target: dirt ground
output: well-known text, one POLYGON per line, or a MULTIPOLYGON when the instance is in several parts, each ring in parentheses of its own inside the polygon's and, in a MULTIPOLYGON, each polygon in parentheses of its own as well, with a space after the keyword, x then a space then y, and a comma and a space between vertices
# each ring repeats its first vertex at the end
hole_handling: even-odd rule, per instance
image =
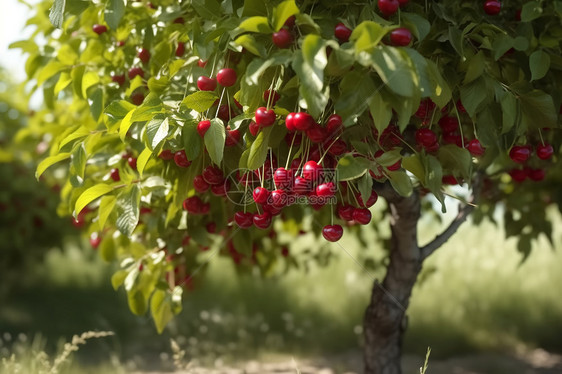
MULTIPOLYGON (((562 355, 552 354, 539 349, 524 354, 514 355, 490 354, 478 354, 452 358, 445 360, 430 359, 427 374, 562 374, 562 355)), ((192 366, 187 370, 176 371, 176 374, 293 374, 297 373, 304 374, 361 374, 361 357, 358 352, 344 355, 321 359, 302 360, 285 357, 270 358, 266 364, 255 361, 248 361, 232 367, 223 366, 218 361, 215 368, 203 368, 192 366)), ((403 374, 420 374, 419 368, 423 365, 423 358, 415 356, 406 356, 403 361, 403 374)), ((154 372, 138 372, 137 374, 163 374, 154 372)))

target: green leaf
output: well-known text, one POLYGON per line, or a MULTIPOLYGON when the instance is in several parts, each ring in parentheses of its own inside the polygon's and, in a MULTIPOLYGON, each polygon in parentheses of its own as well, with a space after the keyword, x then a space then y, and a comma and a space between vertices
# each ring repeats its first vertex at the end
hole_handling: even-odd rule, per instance
POLYGON ((270 26, 267 17, 259 16, 253 16, 255 17, 250 17, 241 22, 238 28, 241 30, 249 32, 266 33, 272 33, 273 31, 270 26))
POLYGON ((255 170, 263 166, 267 157, 269 146, 269 138, 271 133, 273 129, 272 125, 261 130, 255 140, 251 145, 247 163, 247 168, 251 170, 255 170))
POLYGON ((541 50, 536 50, 538 51, 533 52, 529 58, 529 62, 532 76, 530 80, 537 80, 543 78, 547 73, 550 67, 550 56, 545 52, 541 50))
POLYGON ((481 104, 483 104, 486 99, 486 95, 482 93, 485 93, 487 89, 485 81, 483 78, 479 78, 474 81, 466 85, 461 86, 460 90, 461 96, 461 100, 467 112, 472 118, 476 118, 477 111, 481 104))
POLYGON ((104 229, 108 218, 112 213, 116 203, 116 197, 113 195, 106 195, 101 198, 100 203, 98 210, 98 223, 100 227, 100 231, 104 229))
POLYGON ((197 131, 197 127, 196 123, 192 122, 188 122, 183 126, 182 135, 183 143, 187 158, 191 161, 195 160, 200 155, 202 148, 202 140, 200 136, 197 131))
POLYGON ((401 163, 402 167, 414 175, 422 184, 425 183, 425 169, 423 164, 418 154, 414 154, 403 158, 401 163))
POLYGON ((370 197, 372 193, 373 182, 373 178, 371 177, 370 173, 365 173, 358 181, 358 189, 361 195, 361 198, 363 202, 367 202, 370 197))
POLYGON ((95 121, 98 121, 101 115, 103 110, 104 104, 103 99, 104 101, 103 89, 98 87, 94 90, 90 92, 92 93, 88 96, 88 103, 90 107, 90 111, 95 121))
POLYGON ((464 58, 463 45, 463 38, 462 31, 458 29, 459 28, 453 26, 449 26, 448 33, 449 41, 455 50, 459 55, 460 56, 464 58))
POLYGON ((432 101, 436 103, 441 108, 448 104, 451 99, 452 95, 451 90, 448 84, 443 77, 438 67, 433 61, 427 60, 427 71, 429 79, 431 80, 434 86, 434 90, 430 97, 432 101))
POLYGON ((299 14, 299 9, 296 4, 294 0, 286 0, 281 2, 278 6, 274 8, 273 13, 273 20, 272 24, 273 24, 274 31, 278 31, 281 29, 288 18, 294 15, 299 14))
POLYGON ((374 95, 370 98, 369 102, 369 106, 370 112, 374 122, 376 128, 380 134, 387 128, 392 118, 392 109, 389 104, 385 101, 379 91, 376 91, 374 95))
POLYGON ((63 90, 72 82, 72 78, 71 78, 69 73, 65 72, 62 72, 59 77, 59 79, 56 85, 55 84, 54 92, 55 96, 57 95, 63 90))
POLYGON ((388 32, 390 28, 384 27, 377 23, 372 21, 363 21, 354 29, 349 39, 354 42, 355 46, 355 50, 357 54, 364 51, 371 52, 373 48, 377 46, 383 38, 388 32))
POLYGON ((368 75, 363 72, 357 71, 351 71, 344 76, 339 86, 340 96, 335 103, 335 110, 342 118, 346 126, 353 124, 360 115, 366 110, 371 98, 377 91, 374 82, 368 75))
POLYGON ((147 304, 143 292, 139 290, 136 290, 128 294, 128 300, 129 308, 133 314, 141 316, 147 313, 147 304))
POLYGON ((378 157, 375 158, 375 162, 380 165, 383 166, 387 167, 393 165, 397 162, 401 160, 402 158, 401 151, 403 150, 400 148, 394 148, 391 150, 387 151, 383 153, 378 157))
POLYGON ((133 123, 132 119, 134 112, 135 114, 136 109, 131 109, 123 119, 121 122, 119 130, 119 136, 123 142, 125 138, 129 129, 133 123))
MULTIPOLYGON (((73 145, 75 141, 84 139, 85 138, 90 135, 90 131, 87 129, 83 127, 79 127, 77 130, 71 133, 62 140, 59 145, 59 151, 69 148, 65 146, 69 145, 73 145)), ((72 148, 74 147, 69 147, 72 148)))
POLYGON ((469 59, 467 63, 468 67, 464 80, 464 84, 469 83, 480 77, 483 73, 485 68, 485 57, 483 52, 479 51, 478 53, 469 59))
POLYGON ((218 98, 213 92, 207 91, 198 91, 185 97, 181 103, 181 105, 193 110, 197 111, 198 113, 202 113, 208 110, 214 103, 218 98))
POLYGON ((387 175, 390 182, 395 191, 402 196, 406 197, 410 196, 413 192, 413 186, 411 181, 405 171, 400 170, 398 171, 387 171, 387 175))
POLYGON ((159 334, 162 333, 166 325, 172 320, 174 316, 180 313, 182 308, 181 302, 182 292, 183 292, 182 288, 178 286, 171 292, 157 289, 152 296, 150 306, 152 316, 159 334))
POLYGON ((466 149, 458 147, 459 146, 448 144, 450 145, 444 145, 439 148, 438 158, 442 166, 447 169, 453 171, 453 174, 460 175, 467 180, 470 180, 472 162, 472 158, 470 153, 466 149))
POLYGON ((138 223, 140 210, 140 201, 141 195, 140 188, 136 183, 123 191, 118 195, 116 205, 117 203, 117 218, 116 225, 119 231, 125 236, 130 237, 132 234, 138 223))
POLYGON ((61 153, 56 155, 48 157, 39 163, 36 170, 35 177, 38 179, 44 172, 47 169, 51 166, 59 162, 69 158, 72 155, 69 153, 61 153))
POLYGON ((259 43, 253 36, 249 34, 245 34, 235 39, 234 43, 243 47, 252 53, 257 56, 264 57, 267 55, 267 51, 262 43, 259 43))
POLYGON ((375 49, 375 51, 371 54, 372 66, 379 75, 383 81, 392 91, 401 96, 410 97, 414 96, 415 92, 419 84, 418 79, 410 62, 409 58, 405 52, 398 48, 383 46, 375 49))
POLYGON ((111 193, 115 188, 104 183, 101 183, 96 185, 85 190, 79 197, 76 202, 74 212, 75 210, 75 216, 81 212, 88 204, 106 194, 111 193))
POLYGON ((418 41, 422 41, 430 33, 431 25, 427 19, 415 13, 401 12, 401 16, 405 25, 409 28, 418 41))
POLYGON ((98 250, 100 257, 106 262, 111 262, 115 260, 117 256, 116 250, 115 243, 112 236, 106 236, 101 242, 99 247, 98 250))
POLYGON ((64 20, 64 16, 66 5, 66 0, 55 0, 53 5, 51 9, 50 8, 49 18, 52 24, 57 28, 62 28, 62 25, 64 20))
POLYGON ((111 279, 111 283, 114 290, 117 291, 119 288, 123 283, 128 273, 126 270, 119 270, 112 275, 111 279))
POLYGON ((146 128, 146 132, 149 148, 153 150, 158 147, 158 145, 168 137, 170 129, 169 122, 169 118, 164 115, 157 115, 147 124, 146 128))
POLYGON ((66 66, 56 60, 51 60, 45 67, 41 69, 38 75, 37 80, 37 85, 40 86, 47 80, 66 68, 66 66))
POLYGON ((530 22, 538 18, 542 15, 543 11, 542 6, 541 8, 541 3, 537 1, 530 1, 523 5, 523 6, 521 10, 521 21, 524 22, 530 22))
POLYGON ((354 180, 362 176, 366 173, 370 166, 370 161, 365 158, 361 157, 354 157, 351 155, 346 155, 339 160, 337 167, 337 176, 339 181, 345 181, 354 180))
POLYGON ((72 153, 71 159, 70 172, 73 175, 79 176, 82 180, 84 177, 84 172, 87 158, 84 143, 80 143, 75 149, 72 153))
POLYGON ((226 135, 225 126, 222 120, 218 118, 211 119, 211 126, 205 134, 204 139, 205 145, 209 155, 213 163, 219 166, 223 158, 225 143, 226 135))
POLYGON ((95 72, 91 71, 85 73, 82 78, 82 97, 88 97, 88 89, 91 87, 100 83, 100 77, 98 73, 99 72, 95 72))
POLYGON ((302 46, 302 53, 297 55, 292 64, 293 68, 297 74, 300 82, 299 92, 305 102, 300 105, 305 106, 313 117, 318 117, 323 111, 329 99, 329 86, 324 87, 324 69, 327 64, 326 47, 322 38, 319 35, 309 34, 304 39, 302 46))
POLYGON ((554 105, 552 97, 543 91, 537 90, 533 90, 525 94, 520 95, 520 103, 523 116, 529 128, 538 129, 545 127, 552 128, 557 126, 558 112, 554 105))
POLYGON ((431 155, 427 155, 425 159, 425 176, 426 176, 424 185, 429 189, 442 204, 442 211, 445 212, 444 196, 441 190, 443 173, 441 164, 438 159, 431 155))
POLYGON ((492 47, 493 55, 495 61, 499 60, 505 53, 513 47, 513 39, 509 35, 503 34, 498 34, 495 38, 492 43, 492 47))
POLYGON ((142 177, 144 170, 152 155, 152 152, 150 148, 145 148, 140 154, 137 159, 137 170, 139 174, 140 177, 143 178, 142 177))
POLYGON ((133 104, 124 100, 117 100, 111 102, 105 109, 104 113, 110 117, 114 119, 119 120, 123 119, 128 113, 137 107, 133 104))
POLYGON ((111 29, 117 30, 120 22, 125 12, 125 5, 124 0, 107 0, 104 17, 105 20, 111 29))
POLYGON ((502 117, 502 129, 501 133, 504 134, 508 132, 515 126, 517 115, 517 101, 515 97, 511 92, 507 91, 501 99, 502 117))

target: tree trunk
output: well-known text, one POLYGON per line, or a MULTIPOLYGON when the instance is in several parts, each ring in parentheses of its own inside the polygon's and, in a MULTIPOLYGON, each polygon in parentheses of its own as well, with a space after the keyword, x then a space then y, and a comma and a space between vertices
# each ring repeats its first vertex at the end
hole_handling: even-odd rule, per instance
POLYGON ((419 194, 415 193, 406 198, 391 194, 385 197, 389 205, 391 216, 391 236, 390 260, 384 280, 382 284, 375 281, 372 292, 371 300, 364 317, 365 351, 364 349, 365 374, 401 374, 401 352, 403 335, 406 329, 407 321, 405 313, 409 303, 410 296, 418 275, 421 270, 423 258, 417 242, 417 223, 420 216, 420 201, 419 194))

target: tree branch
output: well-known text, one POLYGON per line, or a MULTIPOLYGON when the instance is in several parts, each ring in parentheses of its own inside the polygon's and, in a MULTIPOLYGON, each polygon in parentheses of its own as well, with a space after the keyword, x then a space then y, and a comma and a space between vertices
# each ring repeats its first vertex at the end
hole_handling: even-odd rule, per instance
POLYGON ((481 174, 477 174, 474 181, 473 186, 472 196, 468 203, 464 207, 460 208, 458 214, 448 227, 432 241, 420 249, 420 250, 423 261, 449 240, 452 236, 466 220, 475 208, 475 204, 477 200, 479 193, 482 176, 481 174))

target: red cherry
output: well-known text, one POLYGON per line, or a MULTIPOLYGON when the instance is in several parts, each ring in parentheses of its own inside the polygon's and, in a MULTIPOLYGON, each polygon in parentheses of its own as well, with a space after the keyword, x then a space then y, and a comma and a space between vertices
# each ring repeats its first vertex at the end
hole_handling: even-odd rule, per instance
POLYGON ((442 177, 442 184, 447 185, 458 185, 460 184, 456 177, 452 175, 446 175, 442 177))
POLYGON ((211 188, 211 192, 216 196, 226 196, 228 192, 230 189, 230 182, 228 179, 224 181, 224 183, 212 185, 211 188))
POLYGON ((287 246, 283 246, 281 249, 281 253, 283 257, 288 257, 290 253, 289 254, 289 250, 287 246))
POLYGON ((201 213, 202 201, 198 196, 193 196, 184 200, 183 204, 183 209, 187 211, 188 213, 193 214, 197 214, 201 213))
POLYGON ((200 76, 197 81, 197 87, 202 91, 213 91, 215 90, 217 85, 217 81, 214 79, 210 78, 206 76, 200 76))
POLYGON ((253 199, 256 203, 261 204, 265 204, 267 201, 269 196, 269 192, 266 188, 260 187, 258 187, 254 189, 253 194, 253 199))
POLYGON ((206 231, 209 233, 216 233, 216 223, 214 222, 210 222, 206 224, 206 231))
POLYGON ((117 43, 116 41, 116 45, 117 47, 121 47, 125 46, 126 42, 125 44, 125 41, 118 41, 117 43))
POLYGON ((148 60, 149 62, 151 56, 150 52, 146 49, 142 48, 138 53, 138 55, 137 55, 142 62, 144 63, 148 63, 148 60))
POLYGON ((204 121, 200 121, 197 126, 197 131, 199 135, 203 138, 211 126, 211 122, 208 120, 202 120, 204 121))
POLYGON ((228 87, 232 86, 236 83, 237 77, 236 73, 233 69, 229 68, 224 68, 220 70, 219 71, 216 77, 217 81, 220 85, 224 87, 228 87))
POLYGON ((398 160, 397 162, 391 165, 386 167, 388 171, 396 171, 400 169, 401 167, 401 160, 398 160))
POLYGON ((288 27, 289 29, 294 27, 296 19, 296 16, 294 15, 290 16, 292 17, 287 18, 286 22, 285 20, 284 26, 288 27))
POLYGON ((182 57, 184 55, 185 51, 185 43, 178 43, 175 54, 177 58, 178 57, 182 57))
POLYGON ((210 186, 205 180, 202 175, 199 175, 195 177, 193 181, 194 188, 198 193, 202 193, 206 192, 209 188, 210 186))
POLYGON ((400 5, 400 3, 396 0, 378 0, 378 5, 379 9, 383 15, 387 17, 392 15, 396 13, 400 5))
POLYGON ((204 215, 209 213, 210 209, 210 203, 205 203, 201 205, 201 214, 204 215))
POLYGON ((264 101, 267 103, 269 102, 271 106, 275 106, 276 102, 280 99, 280 94, 274 90, 269 90, 269 89, 265 91, 263 97, 264 97, 264 101))
POLYGON ((327 225, 323 227, 322 232, 323 237, 328 241, 332 242, 336 242, 340 240, 343 235, 343 229, 341 225, 327 225))
POLYGON ((225 122, 231 121, 229 120, 237 115, 235 113, 232 108, 225 104, 224 104, 219 107, 218 113, 218 117, 225 122))
POLYGON ((270 126, 274 124, 276 118, 276 114, 275 113, 272 109, 268 109, 264 107, 260 107, 256 110, 255 115, 255 122, 261 127, 266 127, 270 126))
POLYGON ((371 194, 368 199, 366 205, 363 201, 361 194, 358 194, 356 195, 359 206, 364 208, 368 208, 374 205, 378 199, 378 194, 374 191, 372 191, 371 194))
POLYGON ((303 112, 299 112, 294 114, 293 119, 293 123, 295 128, 300 131, 305 131, 315 124, 315 122, 312 116, 307 113, 303 112))
POLYGON ((439 121, 439 125, 443 132, 450 133, 457 131, 459 127, 459 123, 457 119, 457 118, 450 116, 443 116, 439 121))
POLYGON ((509 171, 509 174, 514 181, 517 182, 523 182, 528 176, 527 170, 526 169, 520 170, 522 169, 513 169, 509 171))
POLYGON ((258 124, 254 121, 251 121, 251 122, 248 127, 250 132, 252 135, 253 136, 257 136, 258 133, 260 128, 258 124))
POLYGON ((137 106, 141 105, 143 102, 145 97, 143 93, 139 92, 136 92, 132 94, 130 98, 132 103, 137 106))
POLYGON ((157 156, 161 159, 166 161, 170 160, 174 158, 174 155, 171 150, 167 149, 163 150, 162 150, 160 154, 157 156))
POLYGON ((472 156, 477 157, 482 156, 485 152, 485 148, 483 147, 478 139, 473 139, 466 144, 466 149, 470 152, 472 156))
POLYGON ((127 162, 131 169, 136 170, 137 168, 137 158, 133 157, 128 157, 127 162))
POLYGON ((306 132, 307 137, 314 143, 323 143, 326 138, 328 134, 326 133, 324 128, 319 125, 315 123, 314 125, 309 128, 306 132))
POLYGON ((199 59, 197 64, 198 64, 199 67, 204 68, 205 68, 205 65, 206 67, 208 61, 204 61, 200 59, 199 59))
POLYGON ((107 32, 107 28, 105 25, 95 24, 92 26, 92 30, 97 34, 100 35, 106 32, 107 32))
POLYGON ((500 13, 501 9, 501 2, 497 0, 487 0, 486 2, 485 0, 483 7, 486 14, 491 15, 496 15, 500 13))
POLYGON ((437 143, 437 136, 432 130, 425 128, 421 128, 423 129, 418 129, 415 134, 416 143, 421 146, 425 148, 429 148, 433 146, 433 145, 437 143))
POLYGON ((257 214, 253 215, 253 222, 255 226, 261 229, 265 229, 269 227, 271 224, 272 219, 272 215, 268 212, 265 212, 261 214, 257 214))
POLYGON ((228 148, 229 147, 233 146, 239 143, 241 136, 240 131, 236 129, 237 130, 229 130, 227 131, 225 144, 228 148))
POLYGON ((342 23, 340 22, 335 26, 334 33, 335 36, 341 44, 342 43, 348 42, 350 37, 352 33, 352 30, 350 29, 342 23))
POLYGON ((184 24, 185 22, 184 18, 182 17, 178 17, 172 21, 174 22, 172 23, 177 24, 184 24))
POLYGON ((412 39, 412 35, 409 29, 405 28, 398 28, 390 32, 390 41, 393 46, 407 46, 411 43, 412 39))
POLYGON ((297 176, 294 181, 293 184, 293 192, 298 195, 307 195, 311 190, 311 185, 312 185, 311 181, 299 176, 297 176))
POLYGON ((403 7, 408 4, 409 0, 398 0, 400 7, 403 7))
POLYGON ((120 181, 120 176, 119 169, 115 168, 113 168, 112 170, 111 168, 110 175, 111 179, 116 182, 119 181, 120 181))
POLYGON ((364 208, 355 208, 352 215, 354 221, 355 221, 360 224, 365 225, 369 223, 370 223, 372 217, 371 213, 368 209, 364 208))
POLYGON ((139 77, 144 78, 144 72, 142 68, 138 67, 132 67, 128 72, 128 76, 130 80, 132 80, 137 76, 141 76, 139 77))
POLYGON ((328 183, 324 183, 320 184, 316 187, 316 195, 320 197, 330 197, 334 196, 336 192, 336 188, 334 184, 335 183, 329 182, 328 183))
POLYGON ((272 40, 273 42, 277 47, 282 49, 289 48, 293 42, 293 38, 291 32, 284 28, 281 28, 278 32, 274 32, 272 36, 272 40))
POLYGON ((98 248, 100 244, 102 239, 100 235, 96 232, 94 232, 90 235, 89 242, 93 249, 97 249, 98 248))
POLYGON ((346 205, 338 207, 337 211, 338 215, 342 220, 349 221, 353 220, 353 213, 355 209, 352 205, 346 205))
POLYGON ((282 167, 275 170, 273 177, 274 182, 278 189, 279 188, 288 188, 291 186, 292 178, 291 172, 282 167))
POLYGON ((509 156, 514 162, 519 163, 523 163, 527 161, 531 154, 531 150, 529 146, 513 146, 509 153, 509 156))
POLYGON ((187 157, 185 150, 179 150, 181 151, 177 151, 174 155, 174 160, 175 164, 179 167, 186 168, 190 166, 192 162, 188 160, 187 157))
POLYGON ((275 208, 279 209, 287 205, 288 203, 287 199, 287 195, 285 191, 280 189, 278 189, 271 192, 270 197, 268 200, 271 201, 271 205, 275 208))
POLYGON ((529 178, 534 181, 537 182, 544 180, 546 174, 544 169, 532 169, 528 171, 529 177, 529 178))
POLYGON ((213 166, 208 166, 203 170, 202 175, 205 181, 211 185, 215 185, 223 183, 224 179, 224 175, 221 169, 217 167, 213 166))
POLYGON ((250 212, 245 212, 247 213, 241 212, 236 212, 234 216, 234 220, 239 227, 244 229, 247 228, 251 227, 253 224, 253 217, 254 215, 250 212))
POLYGON ((112 81, 119 84, 119 86, 122 86, 125 82, 125 75, 123 74, 119 75, 112 75, 111 77, 112 81))
POLYGON ((553 147, 552 145, 545 143, 546 144, 541 144, 537 146, 537 151, 536 149, 537 157, 542 160, 547 160, 551 158, 554 152, 553 147))
POLYGON ((326 123, 326 129, 327 133, 332 134, 337 133, 341 131, 343 122, 341 116, 340 116, 336 114, 332 114, 328 119, 326 123))
POLYGON ((313 182, 318 180, 321 176, 322 168, 317 162, 312 160, 305 163, 302 170, 302 177, 308 180, 313 182))
POLYGON ((285 120, 285 124, 287 129, 291 132, 296 131, 296 128, 294 124, 294 115, 295 117, 296 113, 290 113, 286 116, 285 120))
POLYGON ((330 155, 337 156, 341 155, 347 152, 347 145, 344 140, 338 139, 334 140, 330 138, 324 142, 324 148, 327 149, 327 150, 330 155))

